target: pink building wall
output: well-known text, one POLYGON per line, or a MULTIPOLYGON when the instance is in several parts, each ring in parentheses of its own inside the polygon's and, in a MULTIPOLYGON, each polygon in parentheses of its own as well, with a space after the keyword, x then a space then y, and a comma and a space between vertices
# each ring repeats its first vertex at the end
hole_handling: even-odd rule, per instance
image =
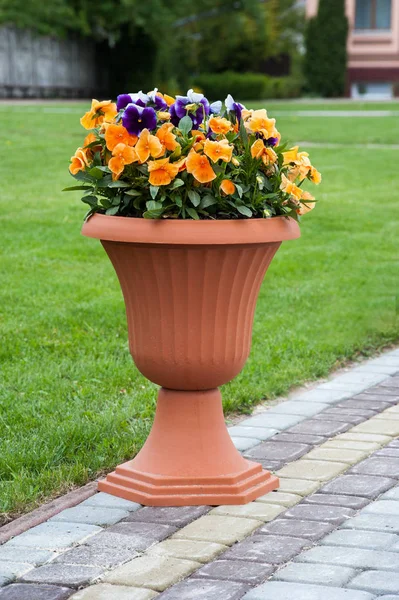
MULTIPOLYGON (((348 95, 353 88, 353 84, 362 83, 392 83, 392 91, 399 96, 399 0, 391 0, 391 30, 358 30, 354 29, 356 5, 356 0, 346 0, 346 12, 350 27, 347 46, 348 52, 348 95)), ((317 14, 318 0, 306 0, 306 16, 311 17, 317 14)))

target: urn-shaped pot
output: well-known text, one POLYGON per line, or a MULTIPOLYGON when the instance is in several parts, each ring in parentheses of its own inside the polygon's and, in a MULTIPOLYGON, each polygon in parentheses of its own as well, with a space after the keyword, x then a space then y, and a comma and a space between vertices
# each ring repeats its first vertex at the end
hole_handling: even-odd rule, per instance
POLYGON ((260 287, 268 266, 282 241, 299 237, 299 225, 291 218, 201 221, 167 220, 158 221, 100 215, 96 214, 84 224, 83 235, 100 239, 117 273, 125 301, 130 349, 134 362, 145 377, 161 386, 153 427, 143 448, 134 459, 117 467, 98 487, 103 491, 147 505, 244 504, 278 487, 278 479, 259 465, 243 458, 233 445, 225 425, 220 394, 218 387, 234 378, 242 369, 249 355, 255 306, 260 287))

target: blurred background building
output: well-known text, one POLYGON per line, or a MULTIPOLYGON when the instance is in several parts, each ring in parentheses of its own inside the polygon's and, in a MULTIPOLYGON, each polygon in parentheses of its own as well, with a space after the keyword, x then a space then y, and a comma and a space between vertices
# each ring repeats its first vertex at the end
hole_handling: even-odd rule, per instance
MULTIPOLYGON (((345 5, 349 26, 349 33, 347 43, 348 60, 347 67, 347 94, 355 98, 388 98, 399 95, 399 0, 346 0, 345 5)), ((319 0, 306 0, 306 11, 307 17, 316 16, 319 0)))

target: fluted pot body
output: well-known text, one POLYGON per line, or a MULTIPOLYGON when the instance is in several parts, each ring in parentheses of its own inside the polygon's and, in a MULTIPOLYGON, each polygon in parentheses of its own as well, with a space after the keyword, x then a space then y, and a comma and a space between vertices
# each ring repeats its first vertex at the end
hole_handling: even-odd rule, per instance
MULTIPOLYGON (((117 273, 125 300, 130 350, 136 365, 145 377, 169 390, 196 392, 213 389, 231 380, 242 370, 250 351, 253 319, 257 297, 266 270, 283 240, 299 237, 299 228, 294 220, 282 217, 267 220, 213 221, 157 221, 95 215, 84 224, 83 234, 100 239, 117 273)), ((148 476, 176 477, 182 448, 176 448, 177 431, 170 436, 174 447, 171 460, 161 459, 166 450, 157 440, 163 439, 162 445, 168 444, 169 435, 154 435, 153 431, 143 449, 131 463, 135 478, 141 479, 133 463, 140 466, 142 475, 150 463, 152 473, 148 476), (159 470, 154 464, 154 456, 158 456, 159 470)), ((208 472, 217 478, 218 470, 228 469, 221 477, 239 474, 254 466, 240 456, 225 435, 215 441, 219 458, 222 446, 230 449, 218 468, 218 458, 212 458, 212 470, 208 459, 208 472)), ((166 414, 165 406, 173 406, 175 411, 185 397, 180 392, 168 404, 164 394, 162 414, 166 414)), ((187 394, 186 399, 196 412, 204 410, 205 396, 198 396, 198 408, 194 409, 196 396, 187 394)), ((174 420, 161 419, 158 414, 157 431, 162 431, 162 422, 170 429, 174 420)), ((190 448, 196 436, 202 437, 194 417, 190 448)), ((200 467, 193 470, 189 477, 207 477, 200 467)), ((127 481, 121 481, 117 491, 102 487, 106 491, 123 495, 120 489, 127 481)), ((126 495, 122 496, 146 503, 146 497, 126 495)), ((203 503, 207 500, 188 502, 186 493, 184 503, 203 503)), ((206 426, 202 415, 203 433, 206 437, 206 426)), ((153 481, 147 480, 144 485, 154 485, 153 481)), ((208 397, 220 399, 220 393, 208 397)), ((205 441, 198 439, 199 446, 203 446, 205 441)), ((122 477, 126 477, 126 463, 122 477)), ((224 502, 232 502, 226 495, 224 502)), ((168 495, 167 502, 174 500, 168 495)))

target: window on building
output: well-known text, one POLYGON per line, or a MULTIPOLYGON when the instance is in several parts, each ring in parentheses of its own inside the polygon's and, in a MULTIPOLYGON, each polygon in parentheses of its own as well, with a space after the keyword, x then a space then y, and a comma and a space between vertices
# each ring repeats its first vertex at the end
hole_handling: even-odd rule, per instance
POLYGON ((355 30, 389 30, 391 27, 391 0, 356 0, 355 30))

